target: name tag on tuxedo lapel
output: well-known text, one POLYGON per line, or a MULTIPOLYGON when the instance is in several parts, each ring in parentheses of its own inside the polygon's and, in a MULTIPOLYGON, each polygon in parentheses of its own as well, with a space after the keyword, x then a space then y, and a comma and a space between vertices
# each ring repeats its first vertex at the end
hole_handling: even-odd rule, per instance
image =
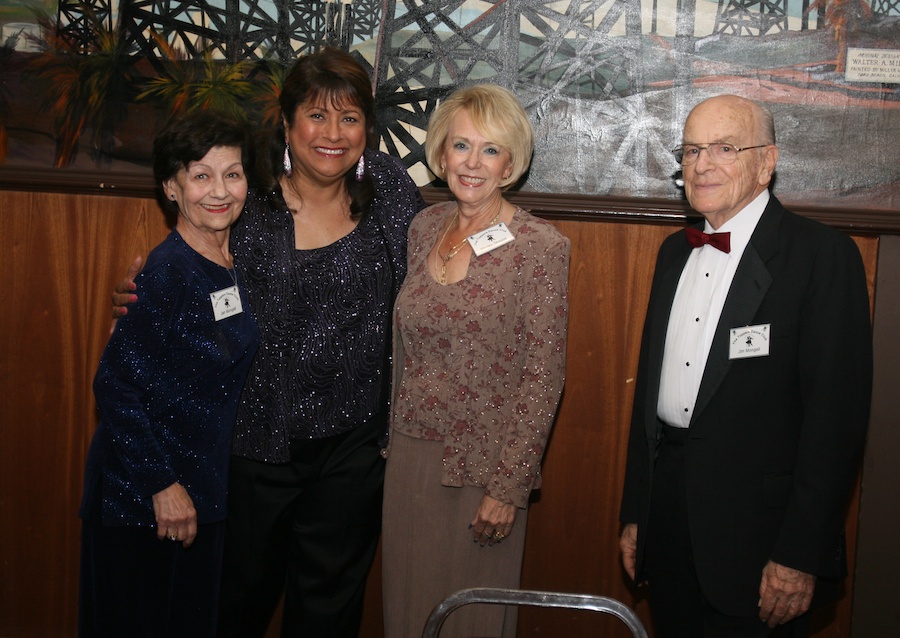
POLYGON ((729 354, 729 359, 738 359, 768 356, 771 336, 770 324, 761 324, 730 329, 729 354))

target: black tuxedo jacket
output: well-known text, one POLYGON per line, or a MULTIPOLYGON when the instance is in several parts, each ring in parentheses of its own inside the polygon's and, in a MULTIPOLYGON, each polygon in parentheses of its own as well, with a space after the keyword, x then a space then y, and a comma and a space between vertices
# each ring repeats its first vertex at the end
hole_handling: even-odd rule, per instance
MULTIPOLYGON (((723 308, 700 385, 686 450, 689 524, 697 576, 705 596, 721 613, 746 616, 757 613, 761 572, 768 559, 836 582, 846 574, 843 529, 846 505, 857 472, 869 416, 872 373, 872 342, 866 277, 858 249, 845 234, 791 213, 772 196, 742 257, 723 308), (729 360, 729 344, 732 328, 770 324, 770 355, 729 360)), ((657 400, 668 320, 679 278, 691 250, 683 230, 666 239, 659 251, 643 334, 628 451, 627 467, 620 521, 638 524, 638 581, 643 577, 643 552, 652 473, 661 427, 657 418, 657 400)))

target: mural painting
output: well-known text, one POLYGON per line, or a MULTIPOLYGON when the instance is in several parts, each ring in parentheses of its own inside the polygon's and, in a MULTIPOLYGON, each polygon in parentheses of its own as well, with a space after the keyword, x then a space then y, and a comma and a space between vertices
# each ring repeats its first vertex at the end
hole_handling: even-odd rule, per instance
POLYGON ((900 31, 900 0, 479 0, 300 2, 281 0, 215 0, 183 3, 172 0, 123 0, 114 7, 103 0, 24 3, 0 0, 0 74, 1 154, 7 166, 70 167, 101 171, 147 171, 150 138, 171 111, 212 105, 248 111, 261 126, 274 121, 280 76, 293 58, 328 43, 353 51, 371 69, 378 107, 377 128, 381 146, 404 161, 420 185, 434 180, 422 161, 426 121, 440 99, 459 86, 488 80, 508 87, 520 97, 533 120, 537 134, 534 164, 521 189, 547 193, 682 198, 670 149, 678 145, 683 121, 693 104, 716 93, 736 93, 763 102, 774 111, 782 154, 774 190, 786 202, 871 209, 900 209, 900 31))

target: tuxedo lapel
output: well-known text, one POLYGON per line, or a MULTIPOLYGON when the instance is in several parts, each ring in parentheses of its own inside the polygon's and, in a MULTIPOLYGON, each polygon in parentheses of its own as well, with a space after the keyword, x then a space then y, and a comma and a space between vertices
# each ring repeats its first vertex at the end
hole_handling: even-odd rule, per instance
POLYGON ((776 199, 772 197, 752 236, 742 256, 731 285, 717 326, 698 393, 692 421, 696 421, 720 386, 732 363, 729 357, 730 332, 732 328, 751 325, 759 307, 765 297, 772 282, 772 276, 766 264, 777 251, 778 243, 778 231, 783 209, 776 199))

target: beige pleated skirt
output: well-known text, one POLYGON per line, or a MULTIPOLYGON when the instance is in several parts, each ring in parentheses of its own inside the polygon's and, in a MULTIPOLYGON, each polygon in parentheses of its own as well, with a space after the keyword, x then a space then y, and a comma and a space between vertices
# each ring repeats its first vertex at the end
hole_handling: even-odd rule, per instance
MULTIPOLYGON (((426 621, 433 608, 449 595, 463 589, 475 587, 519 588, 527 518, 526 510, 519 509, 510 536, 501 543, 483 547, 474 542, 469 528, 484 493, 482 488, 469 487, 455 488, 441 486, 443 443, 417 439, 393 431, 385 478, 382 545, 385 638, 420 638, 426 621)), ((514 638, 516 631, 517 608, 500 605, 466 605, 450 614, 440 633, 440 638, 514 638)))

